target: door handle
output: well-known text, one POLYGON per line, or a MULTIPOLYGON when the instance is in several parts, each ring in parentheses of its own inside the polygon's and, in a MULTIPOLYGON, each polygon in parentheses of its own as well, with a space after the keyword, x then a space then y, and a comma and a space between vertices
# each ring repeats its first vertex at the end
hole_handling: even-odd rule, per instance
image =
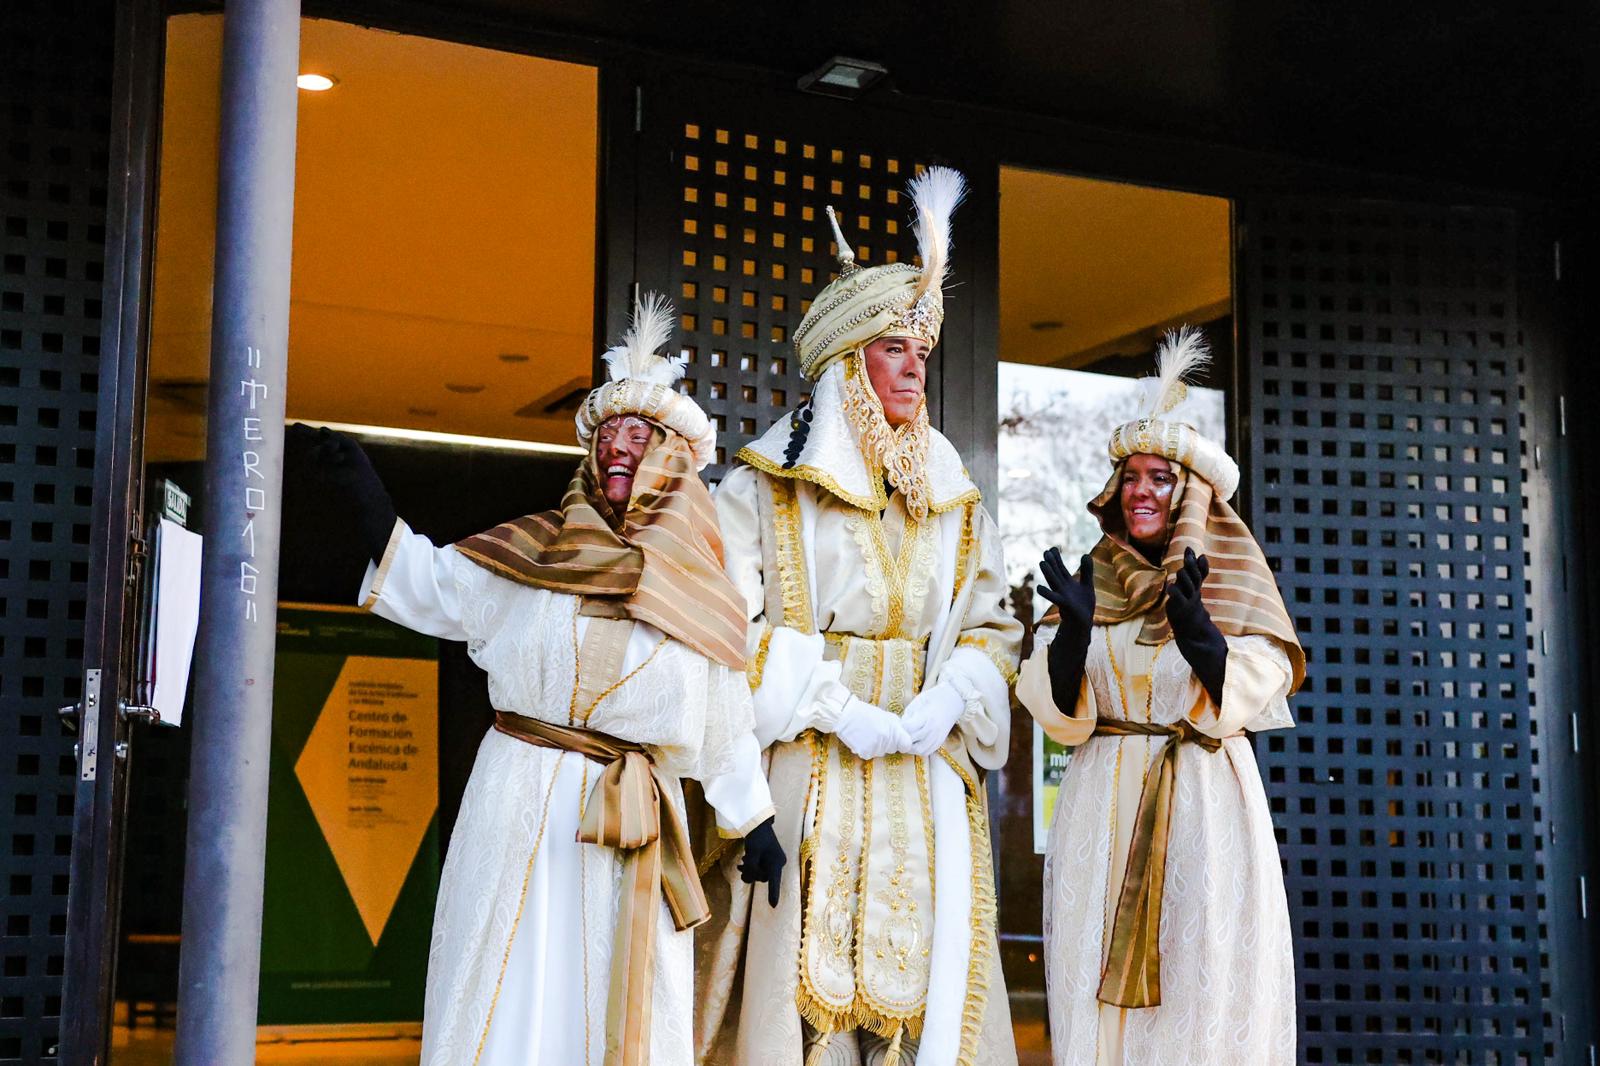
MULTIPOLYGON (((99 720, 98 713, 101 670, 93 669, 85 672, 84 699, 57 709, 58 717, 68 732, 78 735, 80 739, 75 745, 79 766, 79 780, 91 781, 97 778, 99 746, 99 720)), ((126 722, 154 725, 161 721, 160 712, 153 707, 131 703, 118 699, 119 718, 126 722)), ((113 750, 118 759, 126 758, 128 747, 126 741, 117 741, 113 750)))
MULTIPOLYGON (((119 703, 119 715, 122 720, 139 724, 154 725, 162 722, 159 710, 151 706, 131 704, 123 699, 119 703)), ((78 734, 83 707, 80 701, 57 708, 57 715, 63 726, 69 733, 78 734)))
POLYGON ((125 700, 119 700, 119 717, 125 721, 153 725, 161 723, 161 716, 159 710, 151 706, 131 704, 125 700))

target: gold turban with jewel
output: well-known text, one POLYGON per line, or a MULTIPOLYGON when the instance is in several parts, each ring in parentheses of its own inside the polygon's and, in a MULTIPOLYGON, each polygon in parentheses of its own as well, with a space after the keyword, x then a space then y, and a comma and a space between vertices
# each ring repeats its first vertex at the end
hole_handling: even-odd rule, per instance
POLYGON ((922 264, 896 263, 860 268, 831 208, 827 209, 838 247, 841 274, 816 296, 794 335, 793 342, 804 375, 816 381, 830 364, 884 336, 916 337, 937 345, 944 317, 943 285, 948 274, 952 215, 966 193, 963 176, 949 167, 930 167, 910 183, 909 190, 915 209, 915 230, 922 264))

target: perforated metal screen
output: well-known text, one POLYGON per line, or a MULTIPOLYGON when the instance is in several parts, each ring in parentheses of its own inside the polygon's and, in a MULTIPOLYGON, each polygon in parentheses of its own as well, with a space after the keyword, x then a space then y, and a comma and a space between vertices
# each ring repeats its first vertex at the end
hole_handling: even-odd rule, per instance
POLYGON ((0 263, 0 826, 0 1062, 37 1062, 54 1053, 59 1018, 74 775, 72 743, 57 722, 56 707, 77 700, 85 605, 99 344, 112 19, 108 4, 13 1, 0 5, 0 218, 4 219, 0 263))
POLYGON ((1543 1061, 1534 777, 1525 601, 1514 217, 1505 212, 1348 203, 1277 202, 1247 207, 1242 280, 1248 376, 1249 489, 1255 529, 1275 567, 1310 657, 1307 683, 1294 703, 1298 729, 1263 736, 1257 745, 1283 858, 1296 947, 1302 1057, 1306 1063, 1523 1063, 1543 1061))

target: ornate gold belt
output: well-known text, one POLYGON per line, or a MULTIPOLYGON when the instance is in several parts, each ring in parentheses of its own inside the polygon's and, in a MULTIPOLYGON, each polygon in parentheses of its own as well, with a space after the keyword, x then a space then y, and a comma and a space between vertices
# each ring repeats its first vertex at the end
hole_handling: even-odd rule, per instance
POLYGON ((830 658, 842 662, 842 681, 859 699, 898 714, 921 689, 925 674, 928 638, 866 637, 846 632, 829 631, 824 633, 830 658))

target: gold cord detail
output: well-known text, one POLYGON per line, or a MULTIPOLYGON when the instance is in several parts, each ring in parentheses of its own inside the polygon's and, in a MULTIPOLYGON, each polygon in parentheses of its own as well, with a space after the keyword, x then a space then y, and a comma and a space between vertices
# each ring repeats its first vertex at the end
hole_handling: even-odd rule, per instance
POLYGON ((752 660, 746 675, 749 688, 753 692, 761 687, 764 676, 764 670, 769 652, 771 640, 775 631, 773 626, 769 624, 764 627, 762 635, 759 640, 756 653, 752 660))
POLYGON ((648 666, 668 640, 665 635, 658 641, 644 661, 601 692, 580 715, 578 711, 579 696, 581 688, 581 656, 578 634, 579 609, 575 606, 572 617, 571 630, 571 642, 573 653, 573 687, 569 702, 569 726, 587 722, 597 707, 607 698, 630 681, 648 666))
POLYGON ((495 987, 473 1059, 474 1066, 478 1063, 482 1056, 503 983, 514 941, 526 901, 526 895, 533 868, 540 850, 548 818, 550 803, 560 772, 562 760, 558 755, 544 799, 540 819, 533 846, 524 873, 517 909, 503 955, 495 987))

